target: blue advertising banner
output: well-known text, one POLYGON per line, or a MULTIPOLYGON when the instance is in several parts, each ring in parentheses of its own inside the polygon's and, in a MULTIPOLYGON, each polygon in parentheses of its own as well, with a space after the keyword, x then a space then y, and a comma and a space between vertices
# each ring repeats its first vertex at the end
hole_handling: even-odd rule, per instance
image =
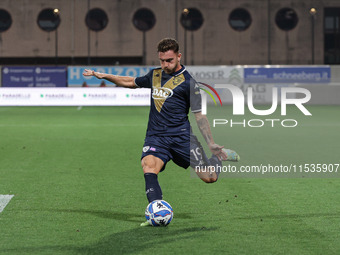
POLYGON ((3 67, 2 70, 2 87, 34 87, 34 75, 35 77, 34 67, 3 67))
POLYGON ((127 67, 117 67, 87 66, 74 67, 76 66, 72 67, 68 67, 68 86, 82 86, 83 83, 86 82, 86 85, 93 86, 99 86, 100 84, 100 80, 92 76, 88 77, 85 77, 81 74, 87 69, 93 70, 97 72, 106 73, 116 75, 118 75, 136 77, 142 76, 148 73, 153 67, 135 67, 131 66, 127 67))
POLYGON ((2 67, 2 87, 67 87, 67 67, 2 67))
POLYGON ((331 79, 331 71, 330 67, 267 67, 255 67, 253 68, 244 68, 244 82, 247 83, 330 83, 331 79))

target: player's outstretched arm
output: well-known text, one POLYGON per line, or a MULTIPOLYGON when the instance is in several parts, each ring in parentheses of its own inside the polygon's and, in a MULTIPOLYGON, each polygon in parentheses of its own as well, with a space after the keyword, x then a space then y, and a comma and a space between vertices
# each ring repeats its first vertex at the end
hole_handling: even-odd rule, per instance
POLYGON ((93 70, 91 70, 85 69, 85 73, 84 71, 83 76, 93 76, 99 79, 104 79, 116 84, 116 86, 120 87, 133 88, 137 88, 134 81, 135 78, 134 77, 126 76, 120 76, 109 74, 104 73, 96 72, 93 70))
POLYGON ((207 117, 200 112, 196 112, 195 115, 195 119, 196 117, 197 124, 202 134, 202 135, 207 143, 211 152, 218 157, 219 157, 220 160, 227 160, 227 156, 225 152, 222 150, 224 147, 225 146, 221 146, 215 143, 213 138, 212 135, 210 125, 208 120, 207 117))

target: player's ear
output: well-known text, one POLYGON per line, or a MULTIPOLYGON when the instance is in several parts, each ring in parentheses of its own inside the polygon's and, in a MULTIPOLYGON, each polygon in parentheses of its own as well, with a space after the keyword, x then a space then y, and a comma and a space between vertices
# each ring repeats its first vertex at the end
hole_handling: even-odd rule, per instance
POLYGON ((178 56, 178 61, 180 61, 182 54, 180 53, 178 53, 177 58, 178 56))

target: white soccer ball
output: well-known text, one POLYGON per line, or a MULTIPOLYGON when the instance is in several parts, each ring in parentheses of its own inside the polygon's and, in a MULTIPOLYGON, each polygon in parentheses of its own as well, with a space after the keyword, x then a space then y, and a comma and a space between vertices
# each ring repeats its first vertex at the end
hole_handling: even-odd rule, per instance
POLYGON ((148 221, 150 225, 155 226, 167 226, 171 221, 173 217, 173 210, 169 203, 163 200, 156 200, 152 202, 146 207, 145 214, 146 220, 148 221))

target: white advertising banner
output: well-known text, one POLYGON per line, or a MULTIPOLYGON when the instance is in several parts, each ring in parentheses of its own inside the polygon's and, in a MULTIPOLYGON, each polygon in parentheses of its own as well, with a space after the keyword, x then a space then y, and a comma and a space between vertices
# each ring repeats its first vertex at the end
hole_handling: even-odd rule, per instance
POLYGON ((136 89, 114 88, 0 88, 0 106, 146 106, 150 105, 150 89, 136 89))
MULTIPOLYGON (((290 87, 294 84, 276 84, 254 83, 245 83, 244 74, 244 66, 185 66, 189 72, 197 82, 199 82, 210 85, 211 87, 215 88, 223 103, 229 104, 233 103, 233 96, 230 90, 220 86, 222 84, 230 84, 235 86, 239 88, 242 92, 245 97, 245 102, 247 102, 248 92, 250 88, 252 91, 252 102, 256 104, 267 104, 272 103, 273 93, 273 88, 277 88, 278 100, 280 102, 281 94, 281 87, 290 87), (219 88, 216 88, 216 87, 217 83, 219 88)), ((212 98, 208 96, 207 101, 208 104, 215 104, 212 98)), ((291 98, 295 98, 295 93, 291 93, 286 97, 291 98)))
POLYGON ((238 85, 243 84, 244 76, 244 68, 241 66, 186 66, 186 68, 196 81, 206 83, 210 85, 225 83, 227 84, 238 85))

